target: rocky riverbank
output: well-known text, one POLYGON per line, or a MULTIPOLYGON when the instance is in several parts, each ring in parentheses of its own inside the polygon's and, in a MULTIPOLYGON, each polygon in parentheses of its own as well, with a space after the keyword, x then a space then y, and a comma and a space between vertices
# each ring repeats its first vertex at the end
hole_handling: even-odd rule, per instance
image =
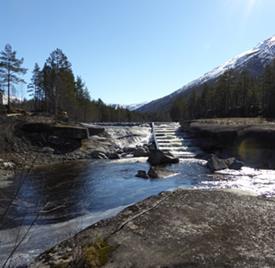
POLYGON ((190 122, 182 122, 182 128, 190 134, 195 137, 196 145, 200 147, 205 151, 209 153, 214 153, 221 157, 227 157, 234 156, 243 161, 248 165, 259 168, 268 168, 275 169, 275 123, 262 118, 221 118, 219 119, 204 119, 194 120, 190 122))
MULTIPOLYGON (((174 192, 168 192, 155 196, 129 207, 112 219, 101 221, 49 250, 37 258, 31 267, 101 267, 162 267, 274 267, 275 263, 274 248, 274 217, 275 207, 274 199, 254 196, 247 193, 235 193, 226 191, 206 190, 178 190, 174 192)), ((143 145, 151 131, 142 131, 139 125, 137 129, 117 128, 112 128, 87 138, 81 138, 81 146, 70 152, 61 153, 55 152, 61 147, 48 147, 52 140, 57 141, 59 139, 52 139, 52 132, 63 132, 64 126, 53 124, 48 131, 42 147, 34 144, 29 145, 44 151, 51 155, 72 156, 72 161, 80 151, 82 156, 101 158, 121 157, 137 154, 144 156, 150 151, 148 147, 143 145), (57 131, 55 127, 63 129, 57 131)), ((216 151, 221 154, 227 154, 231 139, 225 140, 225 136, 220 136, 226 145, 216 151)), ((192 131, 192 123, 185 128, 193 135, 200 137, 201 130, 192 131)), ((209 121, 205 125, 215 132, 218 122, 209 127, 209 121)), ((27 136, 21 135, 19 140, 34 141, 27 136)), ((237 124, 235 132, 239 133, 243 127, 237 124)), ((207 137, 212 135, 206 134, 206 145, 210 144, 207 137)), ((210 147, 211 150, 216 147, 214 141, 210 147)), ((216 135, 221 135, 222 130, 218 130, 216 135)), ((84 129, 89 127, 96 128, 96 126, 87 125, 84 129)), ((41 135, 34 134, 40 141, 41 135)), ((199 144, 204 139, 197 139, 199 144)), ((79 125, 75 128, 83 128, 83 126, 79 125)), ((231 124, 227 127, 232 129, 231 124)), ((227 128, 222 125, 221 129, 227 128)))
POLYGON ((99 267, 103 265, 107 267, 275 267, 274 245, 275 205, 274 200, 250 195, 246 193, 236 193, 224 191, 196 190, 178 190, 174 192, 166 192, 129 207, 112 219, 102 221, 83 231, 74 237, 61 243, 38 257, 31 267, 99 267))
POLYGON ((9 117, 5 116, 0 116, 0 173, 1 183, 5 183, 6 180, 23 170, 27 170, 32 169, 38 166, 77 160, 98 158, 109 159, 117 159, 122 157, 126 157, 130 154, 137 156, 147 156, 149 151, 147 147, 150 137, 151 130, 149 125, 112 128, 69 122, 61 122, 52 117, 40 116, 26 116, 18 115, 9 117))

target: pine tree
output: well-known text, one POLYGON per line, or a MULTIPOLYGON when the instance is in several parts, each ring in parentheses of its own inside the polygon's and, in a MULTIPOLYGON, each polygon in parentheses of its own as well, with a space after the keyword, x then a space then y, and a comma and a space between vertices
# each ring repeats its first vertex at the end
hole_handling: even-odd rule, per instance
POLYGON ((45 64, 43 69, 44 83, 45 92, 48 106, 48 112, 56 114, 60 111, 66 111, 70 112, 75 104, 75 82, 73 73, 71 69, 71 64, 68 60, 67 56, 63 53, 61 49, 55 49, 50 55, 45 64))
POLYGON ((263 77, 263 102, 264 112, 265 116, 271 117, 275 117, 275 110, 274 106, 275 100, 275 60, 273 63, 266 67, 263 77))
POLYGON ((89 92, 85 84, 81 78, 82 77, 77 76, 77 78, 75 82, 75 91, 77 103, 79 107, 78 108, 78 114, 80 114, 80 118, 85 121, 87 120, 87 115, 88 107, 90 103, 90 97, 89 92))
POLYGON ((31 83, 29 83, 28 88, 28 93, 33 97, 34 103, 34 109, 37 110, 42 110, 42 104, 44 101, 44 95, 45 97, 43 86, 42 88, 43 82, 43 78, 42 73, 38 64, 36 62, 33 70, 33 74, 31 79, 31 83))
POLYGON ((105 104, 100 98, 99 101, 91 100, 89 92, 83 81, 80 77, 75 78, 69 61, 65 54, 59 49, 57 49, 52 52, 41 70, 37 64, 35 64, 32 77, 31 82, 28 86, 29 92, 33 96, 33 100, 24 102, 29 108, 35 102, 35 110, 46 111, 50 114, 56 114, 59 112, 67 112, 70 118, 74 119, 77 121, 128 121, 132 120, 141 121, 147 116, 138 113, 134 113, 122 108, 114 108, 105 104))
POLYGON ((11 45, 7 44, 4 49, 4 50, 0 52, 0 76, 1 84, 5 86, 7 88, 8 98, 8 111, 12 110, 11 109, 10 100, 11 94, 11 90, 15 83, 16 84, 20 83, 24 83, 26 82, 22 79, 21 79, 19 75, 23 75, 27 72, 26 68, 21 67, 24 61, 24 59, 23 58, 19 59, 16 57, 16 51, 13 51, 11 45))

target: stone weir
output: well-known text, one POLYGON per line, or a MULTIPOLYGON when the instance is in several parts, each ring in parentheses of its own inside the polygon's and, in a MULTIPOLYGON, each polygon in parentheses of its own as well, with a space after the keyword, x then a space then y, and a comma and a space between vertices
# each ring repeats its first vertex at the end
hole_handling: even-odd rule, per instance
POLYGON ((152 123, 153 138, 157 149, 165 153, 169 153, 180 159, 193 158, 201 152, 199 148, 193 145, 194 143, 194 138, 182 131, 179 123, 168 122, 166 123, 152 123))

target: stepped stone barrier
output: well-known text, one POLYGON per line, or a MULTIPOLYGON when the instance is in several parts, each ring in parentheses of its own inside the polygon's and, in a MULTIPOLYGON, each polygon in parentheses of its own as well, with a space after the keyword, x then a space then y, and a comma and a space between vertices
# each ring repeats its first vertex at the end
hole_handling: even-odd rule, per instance
POLYGON ((182 131, 179 123, 168 122, 166 123, 156 123, 152 122, 152 135, 155 146, 156 149, 164 152, 165 153, 171 154, 176 158, 180 158, 184 159, 189 158, 194 158, 197 154, 201 153, 198 147, 193 146, 192 141, 188 135, 182 131))

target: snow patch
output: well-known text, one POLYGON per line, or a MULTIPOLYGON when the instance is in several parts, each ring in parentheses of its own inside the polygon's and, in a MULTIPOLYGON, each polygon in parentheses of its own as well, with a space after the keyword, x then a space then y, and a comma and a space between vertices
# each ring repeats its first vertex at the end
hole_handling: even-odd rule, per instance
POLYGON ((206 73, 202 76, 179 89, 173 94, 180 94, 188 88, 194 86, 200 85, 206 82, 216 78, 224 73, 229 70, 239 68, 245 65, 250 59, 254 57, 258 57, 261 62, 264 63, 269 61, 275 58, 275 36, 270 38, 259 44, 254 48, 246 51, 230 59, 223 64, 206 73))
POLYGON ((145 102, 139 103, 127 105, 122 105, 120 106, 131 111, 134 111, 147 104, 149 102, 147 101, 145 102))

